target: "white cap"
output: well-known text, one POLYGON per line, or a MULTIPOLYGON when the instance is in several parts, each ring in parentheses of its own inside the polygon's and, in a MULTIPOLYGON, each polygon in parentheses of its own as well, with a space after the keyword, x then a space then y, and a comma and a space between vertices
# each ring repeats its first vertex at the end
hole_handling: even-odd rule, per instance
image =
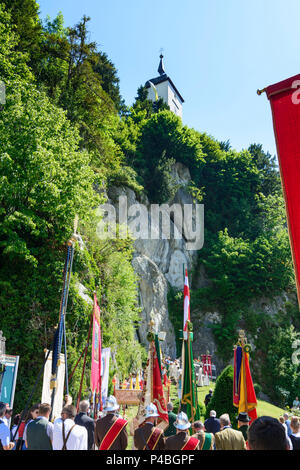
POLYGON ((157 407, 152 403, 150 403, 146 408, 146 414, 145 419, 148 418, 155 417, 159 417, 158 410, 157 412, 157 407))
POLYGON ((191 423, 189 421, 188 417, 184 412, 180 412, 177 417, 176 421, 174 423, 175 428, 179 429, 180 430, 186 430, 190 428, 191 427, 191 423))
POLYGON ((106 400, 105 405, 103 409, 104 413, 105 412, 115 411, 119 409, 119 406, 115 397, 116 396, 110 395, 106 400))

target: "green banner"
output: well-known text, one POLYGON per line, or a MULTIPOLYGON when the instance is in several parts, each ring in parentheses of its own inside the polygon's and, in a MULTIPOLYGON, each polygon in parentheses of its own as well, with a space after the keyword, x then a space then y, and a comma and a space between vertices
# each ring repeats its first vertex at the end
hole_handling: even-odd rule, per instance
POLYGON ((200 409, 198 405, 197 390, 195 374, 193 361, 192 344, 191 339, 187 338, 189 339, 184 341, 184 362, 182 395, 181 406, 181 411, 185 412, 192 423, 200 419, 200 409))

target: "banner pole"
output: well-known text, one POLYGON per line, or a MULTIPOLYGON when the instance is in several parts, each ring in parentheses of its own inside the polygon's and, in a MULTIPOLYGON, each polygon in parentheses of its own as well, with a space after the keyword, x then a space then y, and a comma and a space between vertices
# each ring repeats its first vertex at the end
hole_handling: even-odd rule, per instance
POLYGON ((65 321, 65 317, 64 315, 63 324, 64 342, 64 346, 65 364, 65 380, 66 394, 69 395, 69 387, 68 370, 67 353, 66 334, 65 321))
POLYGON ((192 420, 192 424, 194 421, 194 415, 193 398, 192 375, 191 358, 190 339, 190 333, 188 327, 187 329, 187 333, 188 337, 187 341, 189 360, 189 367, 190 371, 189 378, 190 382, 191 400, 191 408, 192 420))
POLYGON ((82 371, 81 378, 79 393, 77 401, 77 412, 78 412, 82 389, 84 372, 85 372, 86 362, 87 353, 89 345, 90 339, 91 330, 93 321, 93 314, 94 310, 93 309, 91 316, 89 328, 88 337, 85 349, 84 362, 82 371))

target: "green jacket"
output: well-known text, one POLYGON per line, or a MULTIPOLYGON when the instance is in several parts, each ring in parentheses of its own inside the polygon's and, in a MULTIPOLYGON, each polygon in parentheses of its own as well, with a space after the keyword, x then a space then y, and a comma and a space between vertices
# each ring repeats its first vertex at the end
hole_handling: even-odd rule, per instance
POLYGON ((176 434, 177 431, 174 425, 175 420, 176 422, 177 416, 172 412, 168 412, 169 421, 169 425, 164 432, 164 436, 168 437, 176 434))

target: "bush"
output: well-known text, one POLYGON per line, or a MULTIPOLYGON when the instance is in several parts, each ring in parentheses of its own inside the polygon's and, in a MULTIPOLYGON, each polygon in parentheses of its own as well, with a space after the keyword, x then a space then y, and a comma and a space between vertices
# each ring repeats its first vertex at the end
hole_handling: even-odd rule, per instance
POLYGON ((259 384, 255 383, 254 386, 254 388, 255 392, 257 398, 262 391, 262 388, 259 384))
POLYGON ((213 395, 206 409, 206 413, 205 418, 209 418, 210 412, 211 410, 215 410, 218 418, 225 413, 229 414, 232 426, 235 428, 237 427, 237 423, 236 419, 237 413, 237 408, 233 404, 233 375, 234 371, 232 366, 228 366, 222 371, 221 375, 217 378, 216 384, 213 395))

